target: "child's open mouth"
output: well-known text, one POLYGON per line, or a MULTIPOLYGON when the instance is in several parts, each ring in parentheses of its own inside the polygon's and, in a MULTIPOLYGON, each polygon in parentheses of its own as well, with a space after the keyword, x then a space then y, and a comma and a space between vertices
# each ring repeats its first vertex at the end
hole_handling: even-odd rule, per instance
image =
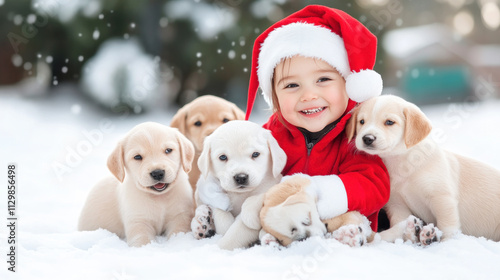
POLYGON ((306 115, 309 115, 318 113, 324 110, 327 107, 319 107, 319 108, 303 110, 300 112, 306 115))

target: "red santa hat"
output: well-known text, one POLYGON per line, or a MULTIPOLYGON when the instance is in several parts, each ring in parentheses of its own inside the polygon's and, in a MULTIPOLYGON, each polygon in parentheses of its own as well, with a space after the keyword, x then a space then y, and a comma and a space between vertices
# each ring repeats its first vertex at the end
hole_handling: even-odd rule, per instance
POLYGON ((376 60, 377 39, 369 30, 358 21, 343 11, 319 5, 311 5, 275 23, 260 35, 256 40, 253 47, 251 75, 250 79, 246 115, 246 120, 250 116, 259 86, 265 99, 272 109, 272 78, 274 74, 274 69, 284 58, 288 58, 298 55, 321 59, 333 66, 346 79, 346 91, 350 99, 357 102, 362 102, 372 97, 380 95, 382 91, 382 80, 380 75, 372 70, 376 60))

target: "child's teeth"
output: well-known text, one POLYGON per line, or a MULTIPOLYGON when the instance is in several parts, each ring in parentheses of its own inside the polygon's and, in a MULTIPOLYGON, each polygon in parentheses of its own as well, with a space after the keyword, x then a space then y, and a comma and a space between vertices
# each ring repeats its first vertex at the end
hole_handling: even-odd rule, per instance
POLYGON ((323 110, 323 108, 318 108, 314 109, 306 110, 301 111, 306 114, 310 114, 317 113, 323 110))

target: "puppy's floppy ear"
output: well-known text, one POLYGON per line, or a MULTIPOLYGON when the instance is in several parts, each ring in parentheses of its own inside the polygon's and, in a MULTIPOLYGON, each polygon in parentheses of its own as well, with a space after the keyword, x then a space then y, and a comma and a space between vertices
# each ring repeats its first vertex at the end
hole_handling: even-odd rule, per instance
POLYGON ((198 159, 198 167, 202 175, 206 178, 208 174, 210 167, 210 162, 211 162, 210 158, 210 154, 211 150, 210 147, 209 140, 211 136, 209 135, 204 139, 204 143, 202 151, 199 158, 198 159))
POLYGON ((123 140, 119 142, 118 143, 114 150, 110 155, 108 158, 107 163, 108 168, 115 177, 122 183, 125 177, 124 162, 124 151, 123 144, 124 146, 123 140))
POLYGON ((245 118, 245 113, 234 104, 232 102, 231 105, 232 111, 234 115, 236 120, 244 120, 245 118))
POLYGON ((277 141, 272 135, 270 131, 266 131, 265 135, 266 135, 268 146, 270 152, 272 163, 272 173, 275 178, 279 176, 281 173, 286 164, 287 157, 285 152, 283 150, 279 145, 277 141))
POLYGON ((303 203, 307 200, 304 199, 304 194, 300 192, 299 192, 290 196, 284 201, 283 206, 287 206, 292 205, 299 203, 303 203))
POLYGON ((358 111, 359 111, 359 107, 357 107, 351 112, 351 116, 346 125, 345 130, 346 135, 348 142, 352 142, 350 141, 355 137, 356 133, 358 111))
POLYGON ((407 148, 410 148, 418 143, 428 136, 431 131, 432 127, 430 122, 421 110, 415 105, 411 104, 411 106, 404 107, 403 113, 406 119, 404 134, 405 143, 407 148))
POLYGON ((192 163, 194 158, 194 153, 195 153, 193 144, 184 135, 177 131, 176 136, 177 140, 179 144, 180 150, 181 160, 182 166, 185 172, 189 173, 192 167, 192 163))
POLYGON ((170 126, 179 129, 179 131, 183 134, 185 134, 187 130, 186 125, 187 118, 188 112, 188 105, 190 104, 186 104, 184 107, 180 108, 174 116, 173 117, 170 126))

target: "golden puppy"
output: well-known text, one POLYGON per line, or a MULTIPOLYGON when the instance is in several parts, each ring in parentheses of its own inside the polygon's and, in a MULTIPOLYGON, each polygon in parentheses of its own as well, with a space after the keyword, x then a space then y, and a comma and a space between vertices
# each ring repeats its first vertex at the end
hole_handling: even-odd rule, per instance
POLYGON ((272 187, 270 190, 265 193, 262 209, 260 211, 260 222, 263 229, 260 234, 260 239, 262 244, 269 244, 276 242, 286 247, 294 241, 300 241, 312 236, 324 236, 327 232, 332 234, 333 237, 343 243, 352 246, 360 246, 371 240, 373 236, 368 219, 356 211, 351 211, 328 220, 320 221, 315 199, 306 191, 311 182, 306 178, 299 175, 294 175, 281 183, 272 187))
MULTIPOLYGON (((349 140, 355 138, 355 144, 358 150, 381 157, 389 172, 391 180, 391 198, 385 207, 390 220, 391 228, 381 234, 385 240, 400 235, 401 224, 411 213, 429 223, 433 223, 443 231, 443 237, 448 238, 461 230, 465 234, 484 237, 500 242, 500 172, 489 166, 472 159, 461 156, 442 149, 428 136, 431 130, 431 124, 418 107, 396 96, 381 96, 363 102, 354 112, 346 128, 346 133, 349 140)), ((433 232, 429 232, 428 240, 433 240, 433 232)))
POLYGON ((78 231, 88 231, 103 228, 116 234, 121 238, 125 238, 130 246, 141 246, 149 243, 155 236, 163 234, 170 236, 175 233, 189 231, 191 220, 194 214, 194 204, 192 190, 189 184, 187 173, 190 169, 194 154, 194 148, 190 141, 175 129, 156 123, 149 122, 140 124, 133 128, 119 143, 108 159, 108 168, 114 176, 100 181, 90 192, 81 213, 78 225, 78 231))
POLYGON ((195 156, 192 169, 189 174, 189 179, 194 192, 197 181, 200 175, 200 171, 198 167, 197 162, 202 150, 205 137, 209 135, 222 124, 232 120, 244 120, 245 116, 244 112, 239 109, 235 104, 218 97, 210 95, 206 95, 197 98, 184 106, 175 114, 171 122, 171 126, 176 128, 190 140, 194 144, 195 150, 195 156))

